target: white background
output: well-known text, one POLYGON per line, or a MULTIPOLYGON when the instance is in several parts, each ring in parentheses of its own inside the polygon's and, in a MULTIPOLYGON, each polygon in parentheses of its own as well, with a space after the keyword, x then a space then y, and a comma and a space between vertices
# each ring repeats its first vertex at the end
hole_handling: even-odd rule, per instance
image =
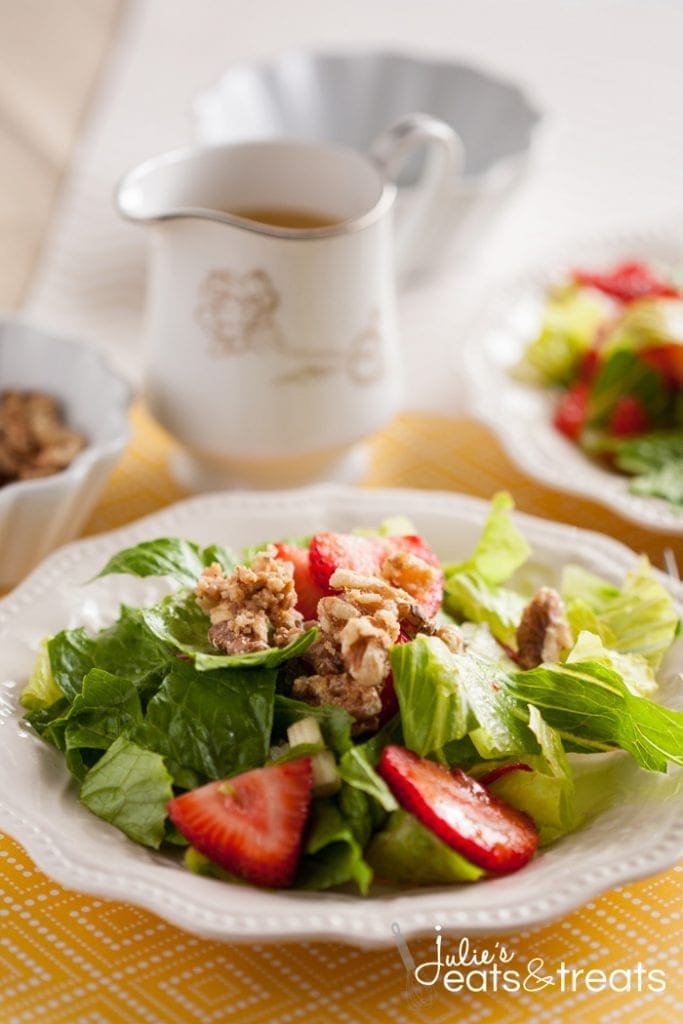
POLYGON ((135 378, 140 372, 144 232, 119 222, 110 202, 114 184, 123 171, 143 158, 191 140, 190 104, 194 93, 212 83, 232 60, 270 55, 292 46, 386 46, 461 58, 497 71, 526 85, 548 114, 548 130, 533 169, 496 224, 464 262, 447 265, 428 282, 401 295, 400 309, 408 375, 406 406, 456 414, 462 410, 457 377, 443 371, 453 363, 459 341, 498 284, 570 239, 577 239, 576 259, 590 262, 590 251, 580 238, 629 227, 660 227, 683 210, 683 5, 673 0, 300 0, 141 0, 130 4, 93 102, 26 310, 34 320, 90 339, 135 378))

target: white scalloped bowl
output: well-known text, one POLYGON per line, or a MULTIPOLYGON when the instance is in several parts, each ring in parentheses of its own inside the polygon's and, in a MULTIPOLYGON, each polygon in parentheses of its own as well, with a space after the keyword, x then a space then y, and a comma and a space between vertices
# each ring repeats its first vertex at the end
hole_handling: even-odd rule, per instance
POLYGON ((54 336, 20 321, 2 320, 0 324, 0 389, 42 390, 60 400, 68 425, 86 436, 87 445, 65 470, 45 478, 11 483, 0 487, 0 589, 8 588, 24 576, 50 551, 76 536, 85 522, 129 436, 127 413, 130 397, 129 386, 110 370, 101 356, 81 344, 54 336))
MULTIPOLYGON (((367 899, 350 892, 269 891, 193 875, 169 856, 138 846, 82 806, 60 755, 23 727, 18 697, 33 664, 40 638, 66 627, 102 628, 116 618, 120 603, 142 604, 155 602, 169 585, 163 581, 114 575, 84 585, 118 549, 162 535, 184 536, 203 544, 226 543, 236 547, 274 537, 373 525, 390 515, 407 514, 443 559, 461 559, 470 553, 489 507, 479 500, 447 493, 324 487, 295 491, 215 494, 193 498, 117 531, 75 543, 54 554, 0 606, 0 777, 13 780, 11 786, 0 787, 0 826, 22 843, 41 869, 68 887, 140 905, 201 936, 241 941, 335 939, 366 947, 392 944, 396 924, 404 937, 433 931, 435 925, 471 936, 514 930, 545 922, 570 910, 608 888, 667 869, 683 854, 683 769, 664 774, 644 772, 626 755, 596 755, 611 758, 617 790, 610 806, 579 829, 544 850, 521 872, 475 884, 421 889, 376 887, 367 899)), ((540 579, 557 585, 562 564, 570 559, 615 581, 621 581, 636 556, 620 543, 598 534, 519 514, 517 520, 534 549, 533 569, 540 579)), ((682 709, 683 637, 679 637, 664 665, 661 700, 682 709)), ((683 585, 670 580, 668 585, 683 613, 683 585)))
MULTIPOLYGON (((538 104, 519 85, 478 67, 450 59, 379 50, 336 52, 291 50, 269 61, 238 62, 230 65, 219 80, 196 97, 192 109, 198 142, 213 144, 284 136, 344 144, 366 152, 374 138, 403 116, 420 111, 443 120, 457 132, 464 146, 465 163, 463 176, 454 185, 449 209, 444 209, 440 245, 434 244, 433 261, 437 260, 445 245, 457 235, 458 252, 476 240, 502 201, 523 177, 544 117, 538 104)), ((417 160, 408 164, 400 183, 409 185, 417 173, 417 160)))

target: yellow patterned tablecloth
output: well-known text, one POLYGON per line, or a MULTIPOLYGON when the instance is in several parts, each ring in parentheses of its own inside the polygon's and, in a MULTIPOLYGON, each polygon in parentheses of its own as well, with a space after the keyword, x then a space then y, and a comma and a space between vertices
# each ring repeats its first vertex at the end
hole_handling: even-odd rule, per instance
MULTIPOLYGON (((681 966, 683 865, 652 879, 611 891, 549 926, 473 942, 477 952, 507 949, 518 968, 536 960, 535 978, 554 976, 565 965, 566 989, 537 980, 518 992, 492 991, 490 973, 485 983, 474 967, 465 970, 467 981, 460 993, 412 987, 398 947, 363 952, 337 943, 231 944, 197 938, 132 905, 95 898, 62 888, 36 869, 23 849, 8 836, 0 836, 0 1024, 207 1024, 227 1021, 239 1024, 357 1024, 445 1024, 454 1020, 464 1024, 614 1024, 634 1020, 647 1024, 670 1024, 683 1018, 683 970, 681 966), (609 981, 599 992, 600 974, 585 982, 588 970, 600 971, 609 981)), ((523 477, 508 461, 494 438, 473 422, 404 415, 374 442, 368 484, 452 489, 487 497, 502 486, 512 491, 521 510, 608 532, 662 564, 662 550, 668 543, 683 562, 681 540, 647 533, 595 505, 553 493, 523 477)), ((167 471, 170 440, 139 409, 134 411, 134 438, 89 523, 88 534, 116 527, 184 496, 167 471)), ((417 964, 434 959, 434 939, 409 942, 409 953, 417 964)), ((454 952, 457 940, 445 936, 444 949, 454 952)))

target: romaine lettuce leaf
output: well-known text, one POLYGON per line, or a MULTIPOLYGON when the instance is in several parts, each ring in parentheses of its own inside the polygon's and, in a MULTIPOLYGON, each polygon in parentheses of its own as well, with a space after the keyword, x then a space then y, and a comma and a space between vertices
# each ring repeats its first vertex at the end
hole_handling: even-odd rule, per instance
POLYGON ((315 628, 308 630, 284 647, 236 655, 219 654, 208 638, 210 619, 200 608, 192 591, 180 590, 166 597, 156 605, 142 609, 141 614, 147 628, 155 637, 192 658, 198 671, 207 671, 220 668, 275 667, 286 661, 303 653, 315 639, 317 632, 315 628))
POLYGON ((576 566, 568 566, 563 572, 562 593, 570 608, 572 599, 578 598, 585 602, 595 613, 601 637, 607 646, 619 652, 640 654, 647 660, 654 671, 658 669, 664 655, 673 642, 680 628, 680 622, 670 595, 656 577, 647 558, 643 556, 628 573, 621 589, 576 566))
POLYGON ((314 801, 307 839, 298 868, 296 884, 299 888, 319 890, 354 881, 363 895, 367 894, 373 875, 372 870, 364 859, 362 848, 349 824, 333 801, 327 800, 314 801))
POLYGON ((65 741, 67 750, 82 749, 105 750, 120 736, 136 739, 143 720, 139 695, 134 685, 127 680, 100 669, 92 669, 85 677, 81 693, 76 696, 65 718, 65 741))
POLYGON ((264 764, 269 754, 276 672, 270 669, 221 671, 197 673, 191 663, 176 660, 169 668, 160 687, 148 704, 145 716, 145 746, 163 755, 177 785, 190 788, 209 780, 222 779, 264 764))
POLYGON ((439 759, 443 747, 450 741, 461 738, 467 733, 468 709, 465 697, 459 684, 451 653, 439 638, 419 635, 412 642, 393 646, 391 654, 391 662, 395 692, 400 706, 403 735, 406 746, 421 756, 434 755, 439 759))
POLYGON ((205 567, 217 561, 224 571, 231 571, 237 563, 230 551, 220 545, 212 545, 205 549, 194 543, 180 538, 158 538, 121 551, 114 555, 100 572, 97 578, 112 574, 126 573, 140 577, 157 576, 170 576, 185 585, 194 585, 205 567))
POLYGON ((445 610, 460 620, 487 624, 495 637, 503 643, 512 644, 526 602, 523 597, 514 591, 501 586, 527 559, 531 551, 526 541, 515 525, 510 514, 514 504, 509 494, 502 492, 495 495, 480 537, 471 556, 462 563, 445 565, 444 569, 445 581, 444 604, 445 610))
POLYGON ((366 859, 378 876, 386 880, 413 885, 433 885, 460 882, 475 881, 483 876, 484 871, 460 855, 404 809, 398 809, 391 814, 384 828, 374 836, 366 852, 366 859))
POLYGON ((528 814, 534 822, 539 833, 539 844, 543 846, 574 830, 579 823, 573 775, 559 734, 544 721, 538 709, 529 705, 529 727, 538 740, 541 752, 537 755, 526 755, 524 761, 532 771, 512 771, 489 784, 491 791, 512 806, 528 814))
POLYGON ((514 523, 510 514, 514 507, 514 501, 507 492, 498 492, 492 499, 491 506, 480 536, 470 557, 462 563, 445 565, 444 571, 447 581, 451 576, 463 573, 475 573, 489 586, 494 587, 504 583, 527 559, 531 553, 529 545, 514 523))
POLYGON ((528 715, 528 705, 535 705, 547 723, 559 732, 565 749, 586 753, 622 749, 630 753, 640 765, 647 770, 665 772, 669 762, 683 766, 683 713, 666 708, 631 693, 617 672, 594 662, 583 662, 553 666, 546 665, 524 672, 510 674, 507 690, 518 702, 520 714, 528 715))
POLYGON ((157 849, 163 840, 167 805, 172 796, 171 778, 160 755, 141 748, 122 736, 115 740, 108 750, 87 774, 81 787, 80 800, 96 815, 118 828, 132 840, 157 849))
POLYGON ((391 811, 398 806, 389 788, 370 762, 361 746, 354 746, 341 756, 338 768, 340 776, 345 783, 363 792, 374 799, 385 811, 391 811))
POLYGON ((516 631, 522 616, 526 603, 525 599, 513 590, 498 586, 490 586, 476 573, 461 572, 452 574, 446 581, 444 595, 444 605, 447 611, 455 616, 458 621, 469 621, 478 624, 486 624, 495 638, 506 645, 514 645, 516 637, 516 631))
POLYGON ((588 447, 591 447, 590 430, 606 427, 618 400, 624 396, 636 397, 646 412, 650 423, 664 425, 661 421, 669 404, 669 391, 661 375, 642 361, 636 353, 625 349, 619 349, 612 352, 601 364, 590 388, 586 414, 588 447))
POLYGON ((585 662, 595 662, 613 670, 618 673, 630 691, 639 696, 650 697, 658 690, 658 684, 654 673, 650 665, 643 656, 635 653, 622 654, 605 646, 600 637, 589 631, 581 631, 575 644, 566 656, 566 663, 585 662))
POLYGON ((168 664, 176 658, 174 649, 157 638, 146 626, 140 609, 122 606, 120 618, 111 626, 91 636, 82 628, 62 631, 47 641, 50 663, 55 683, 71 701, 81 691, 84 678, 92 668, 99 668, 124 678, 136 686, 144 703, 156 690, 160 684, 168 664))
POLYGON ((539 751, 533 735, 518 715, 516 704, 507 694, 507 675, 495 665, 469 652, 454 654, 436 637, 418 636, 413 642, 394 646, 391 654, 395 688, 401 711, 401 724, 405 745, 416 753, 451 763, 451 757, 458 757, 458 742, 467 737, 481 757, 494 758, 539 751))
POLYGON ((48 648, 49 637, 45 637, 39 645, 35 663, 27 684, 22 692, 20 699, 22 706, 30 711, 44 710, 48 708, 65 695, 55 681, 50 663, 48 648))
POLYGON ((581 566, 573 563, 569 563, 562 569, 561 586, 561 594, 565 604, 569 605, 573 600, 581 600, 598 614, 620 595, 620 588, 581 566))
MULTIPOLYGON (((631 483, 629 488, 631 493, 662 498, 674 506, 683 507, 683 458, 679 458, 659 469, 655 469, 637 476, 631 483)), ((624 468, 621 464, 618 468, 624 468)))

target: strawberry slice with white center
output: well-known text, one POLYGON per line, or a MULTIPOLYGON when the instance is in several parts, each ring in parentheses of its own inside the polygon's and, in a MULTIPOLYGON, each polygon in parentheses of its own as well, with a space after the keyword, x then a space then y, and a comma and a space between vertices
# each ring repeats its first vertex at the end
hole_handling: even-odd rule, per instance
POLYGON ((532 857, 538 845, 538 836, 535 826, 528 816, 508 805, 460 769, 453 770, 417 755, 402 747, 391 745, 384 749, 378 769, 399 803, 452 848, 473 863, 495 874, 511 873, 524 866, 532 857))
POLYGON ((284 887, 293 884, 301 848, 303 833, 311 803, 312 777, 310 758, 306 757, 283 764, 254 769, 224 781, 213 782, 175 798, 168 803, 168 812, 172 822, 185 838, 201 853, 226 870, 256 885, 284 887))

